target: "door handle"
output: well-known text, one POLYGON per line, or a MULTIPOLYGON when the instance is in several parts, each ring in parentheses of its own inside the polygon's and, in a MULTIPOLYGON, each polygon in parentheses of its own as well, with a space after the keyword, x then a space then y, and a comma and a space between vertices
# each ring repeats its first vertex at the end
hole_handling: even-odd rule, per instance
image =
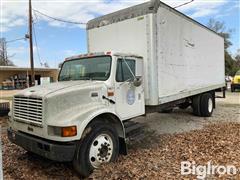
POLYGON ((110 103, 115 104, 117 103, 111 99, 110 99, 103 95, 102 98, 103 99, 108 100, 110 103))

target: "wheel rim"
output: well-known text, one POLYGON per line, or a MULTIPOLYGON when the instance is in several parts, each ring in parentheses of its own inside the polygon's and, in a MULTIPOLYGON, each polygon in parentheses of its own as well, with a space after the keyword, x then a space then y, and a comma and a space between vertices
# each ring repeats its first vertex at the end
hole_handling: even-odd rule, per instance
POLYGON ((213 103, 211 98, 209 98, 208 103, 208 110, 211 114, 213 107, 213 103))
POLYGON ((94 168, 98 168, 102 163, 105 163, 110 161, 113 153, 113 142, 111 137, 107 134, 101 134, 95 138, 92 143, 90 149, 89 156, 89 160, 91 164, 94 168))

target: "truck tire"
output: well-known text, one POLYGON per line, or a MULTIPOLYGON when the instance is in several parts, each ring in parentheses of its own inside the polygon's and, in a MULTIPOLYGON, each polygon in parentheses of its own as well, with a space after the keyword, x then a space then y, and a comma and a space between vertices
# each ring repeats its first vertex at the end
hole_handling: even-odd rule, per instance
POLYGON ((234 86, 232 84, 231 86, 231 92, 234 92, 235 90, 234 86))
POLYGON ((201 116, 201 110, 199 109, 201 109, 200 105, 201 101, 201 95, 196 95, 198 96, 194 96, 192 100, 192 104, 193 114, 197 116, 201 116))
POLYGON ((212 115, 213 109, 213 98, 211 94, 210 93, 206 93, 202 95, 201 98, 201 116, 204 117, 210 117, 212 115))
POLYGON ((102 163, 113 162, 116 160, 119 152, 119 142, 117 132, 114 127, 109 124, 108 124, 101 122, 94 122, 87 128, 85 128, 91 131, 86 134, 84 134, 85 137, 81 140, 80 140, 76 150, 75 155, 73 162, 73 166, 76 171, 79 175, 83 177, 87 177, 92 173, 94 169, 98 168, 102 163))

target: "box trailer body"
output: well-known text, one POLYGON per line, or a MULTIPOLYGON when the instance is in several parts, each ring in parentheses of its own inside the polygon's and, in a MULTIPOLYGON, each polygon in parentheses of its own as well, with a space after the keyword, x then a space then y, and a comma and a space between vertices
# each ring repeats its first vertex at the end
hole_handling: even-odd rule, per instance
POLYGON ((215 103, 215 90, 224 86, 224 43, 222 38, 209 29, 157 0, 149 2, 119 11, 90 21, 87 26, 88 38, 88 49, 89 53, 70 57, 65 59, 60 70, 58 82, 28 88, 14 95, 8 123, 8 136, 11 141, 27 150, 56 161, 71 161, 76 171, 82 176, 86 177, 103 163, 116 160, 119 153, 128 154, 125 140, 144 134, 141 125, 130 121, 136 117, 145 115, 149 112, 157 112, 161 111, 170 112, 174 107, 185 108, 192 106, 194 116, 211 117, 215 103))
POLYGON ((88 23, 88 52, 97 52, 113 50, 119 52, 136 54, 143 57, 144 63, 144 81, 145 105, 158 105, 203 92, 223 87, 225 83, 224 74, 224 39, 209 29, 159 1, 151 1, 141 5, 122 10, 93 20, 88 23))

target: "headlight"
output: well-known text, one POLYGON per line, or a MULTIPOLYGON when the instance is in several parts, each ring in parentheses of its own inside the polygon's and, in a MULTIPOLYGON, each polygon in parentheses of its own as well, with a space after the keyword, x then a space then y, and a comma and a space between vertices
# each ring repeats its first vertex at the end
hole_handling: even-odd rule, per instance
POLYGON ((75 126, 62 127, 52 126, 48 126, 48 134, 52 136, 66 137, 70 137, 78 135, 77 134, 77 127, 75 126))

